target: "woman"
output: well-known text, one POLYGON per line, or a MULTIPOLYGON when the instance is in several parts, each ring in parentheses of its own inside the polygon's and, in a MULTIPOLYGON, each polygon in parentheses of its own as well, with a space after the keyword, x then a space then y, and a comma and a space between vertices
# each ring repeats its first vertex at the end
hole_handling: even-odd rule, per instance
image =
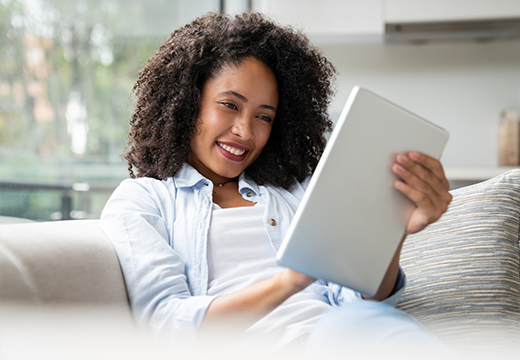
MULTIPOLYGON (((272 23, 258 14, 244 14, 233 18, 217 14, 208 14, 173 32, 141 71, 134 89, 137 98, 125 157, 132 179, 125 180, 114 192, 102 214, 102 228, 114 245, 120 260, 133 310, 139 320, 155 328, 173 330, 179 337, 194 334, 213 319, 240 319, 249 333, 275 335, 276 348, 306 337, 325 313, 340 305, 364 301, 359 294, 349 289, 313 278, 276 264, 275 255, 325 146, 323 134, 332 127, 326 111, 332 94, 331 82, 335 69, 301 33, 272 23)), ((392 169, 401 178, 393 185, 418 205, 405 231, 413 234, 439 218, 450 202, 449 186, 439 162, 421 153, 398 154, 392 169)), ((376 295, 372 299, 395 304, 404 287, 405 279, 399 268, 399 248, 376 295)))

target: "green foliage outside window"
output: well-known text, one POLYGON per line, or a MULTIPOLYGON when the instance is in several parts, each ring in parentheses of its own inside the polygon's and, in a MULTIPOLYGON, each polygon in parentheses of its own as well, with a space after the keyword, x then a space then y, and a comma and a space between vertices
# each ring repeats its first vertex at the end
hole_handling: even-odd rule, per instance
POLYGON ((87 204, 87 209, 75 210, 79 217, 97 217, 110 193, 106 188, 114 187, 127 176, 126 167, 119 157, 125 145, 132 106, 131 90, 139 70, 158 46, 184 18, 213 9, 214 2, 202 1, 198 3, 166 0, 93 0, 87 1, 55 0, 0 0, 0 181, 71 184, 76 183, 102 184, 106 190, 99 192, 89 191, 89 202, 79 198, 86 196, 68 191, 14 190, 4 184, 0 190, 0 215, 24 217, 40 220, 58 218, 60 198, 68 193, 76 207, 87 204))

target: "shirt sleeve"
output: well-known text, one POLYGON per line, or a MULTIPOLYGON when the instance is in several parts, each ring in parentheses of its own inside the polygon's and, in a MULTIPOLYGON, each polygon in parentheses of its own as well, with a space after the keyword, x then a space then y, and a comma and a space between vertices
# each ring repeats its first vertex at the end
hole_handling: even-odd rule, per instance
POLYGON ((135 317, 140 324, 147 324, 157 330, 166 330, 186 336, 194 335, 201 323, 208 307, 214 297, 208 296, 192 296, 189 289, 185 269, 185 263, 170 245, 173 241, 173 231, 170 232, 163 217, 165 212, 159 197, 145 179, 125 180, 115 191, 107 203, 101 215, 101 227, 113 245, 118 256, 123 273, 131 306, 135 317))
POLYGON ((404 291, 406 287, 406 276, 401 266, 399 266, 399 269, 395 284, 393 289, 389 297, 382 301, 383 302, 394 307, 396 307, 398 302, 404 291))
MULTIPOLYGON (((329 290, 328 295, 329 300, 332 306, 336 307, 346 303, 350 303, 360 301, 365 301, 362 297, 360 293, 349 288, 341 286, 337 284, 329 282, 328 285, 329 290)), ((406 287, 406 276, 401 266, 400 266, 394 287, 389 297, 381 301, 382 302, 395 307, 397 304, 406 287)))

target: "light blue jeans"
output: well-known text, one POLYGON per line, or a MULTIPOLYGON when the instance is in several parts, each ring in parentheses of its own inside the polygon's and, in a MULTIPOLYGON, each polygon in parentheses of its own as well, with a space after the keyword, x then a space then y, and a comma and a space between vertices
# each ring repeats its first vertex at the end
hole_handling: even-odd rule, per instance
POLYGON ((358 356, 373 358, 381 356, 388 358, 444 359, 460 359, 458 355, 428 331, 420 322, 410 315, 387 304, 373 301, 366 301, 350 304, 332 310, 319 321, 308 339, 308 347, 310 358, 322 357, 326 355, 337 355, 341 358, 354 358, 358 356))

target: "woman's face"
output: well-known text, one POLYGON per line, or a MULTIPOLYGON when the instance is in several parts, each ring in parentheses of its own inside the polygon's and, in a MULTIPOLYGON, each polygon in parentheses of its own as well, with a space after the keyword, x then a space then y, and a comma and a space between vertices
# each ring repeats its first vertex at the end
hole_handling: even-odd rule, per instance
POLYGON ((216 77, 209 80, 203 85, 201 100, 201 110, 196 133, 191 139, 188 163, 194 167, 203 175, 215 183, 221 183, 236 177, 257 159, 269 139, 278 104, 278 96, 277 83, 274 75, 264 63, 254 58, 246 58, 238 66, 230 65, 223 68, 216 77))

